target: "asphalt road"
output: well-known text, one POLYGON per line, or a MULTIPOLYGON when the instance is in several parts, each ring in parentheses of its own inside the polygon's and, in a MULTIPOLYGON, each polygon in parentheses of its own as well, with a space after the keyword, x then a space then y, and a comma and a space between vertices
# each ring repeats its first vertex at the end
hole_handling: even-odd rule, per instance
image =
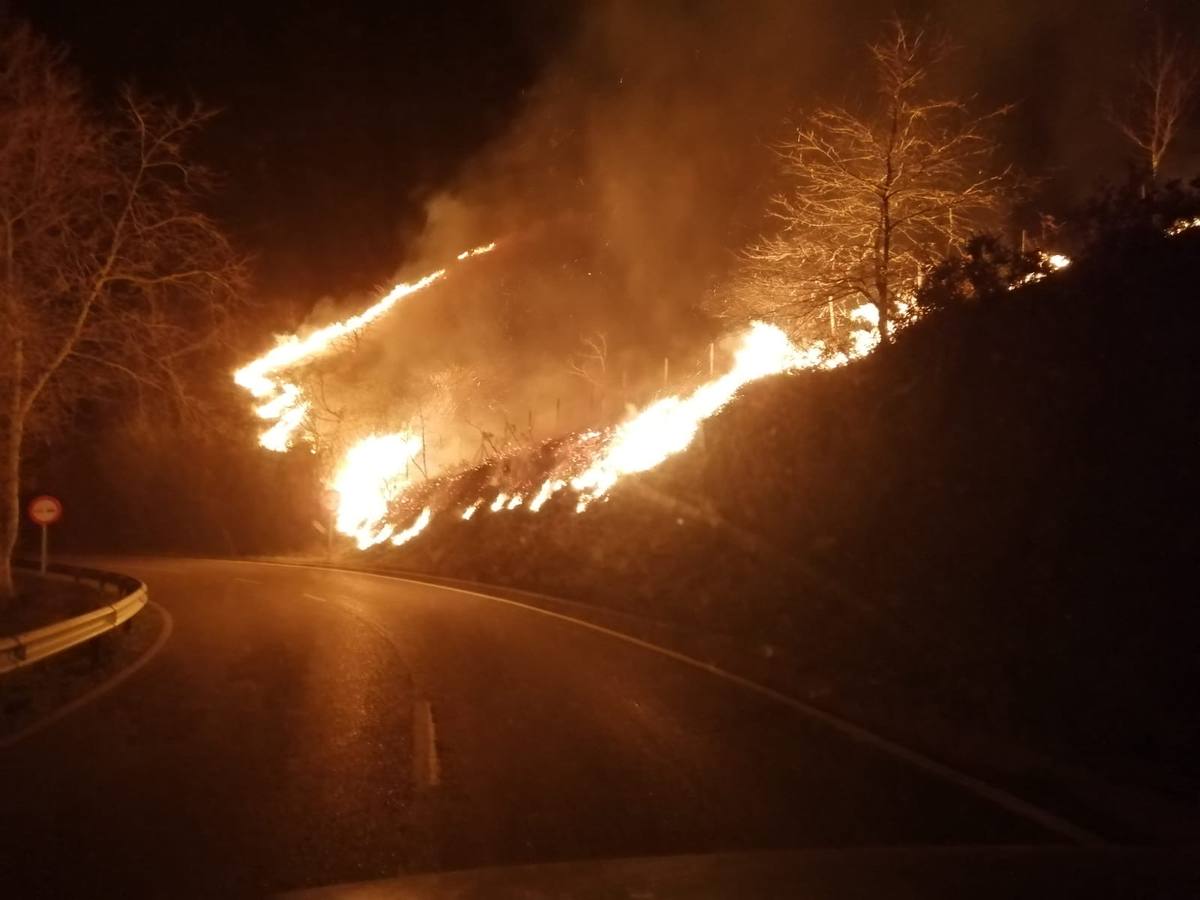
POLYGON ((235 896, 415 872, 535 862, 776 848, 1042 843, 1056 838, 959 787, 930 776, 743 687, 615 638, 520 607, 431 586, 347 572, 231 562, 137 559, 96 562, 141 577, 174 621, 174 634, 158 654, 126 682, 43 731, 0 752, 0 881, 7 896, 235 896))

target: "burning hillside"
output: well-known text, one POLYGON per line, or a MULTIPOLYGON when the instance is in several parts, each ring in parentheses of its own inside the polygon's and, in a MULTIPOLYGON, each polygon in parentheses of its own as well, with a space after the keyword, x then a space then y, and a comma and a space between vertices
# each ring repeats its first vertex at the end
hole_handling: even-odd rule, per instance
MULTIPOLYGON (((436 516, 448 514, 463 520, 522 509, 534 514, 565 491, 578 514, 606 496, 620 480, 653 469, 691 445, 703 422, 719 412, 744 386, 768 376, 797 370, 838 368, 871 353, 879 343, 877 308, 868 304, 848 311, 853 326, 842 351, 819 339, 795 343, 779 327, 757 321, 727 338, 731 358, 725 373, 711 376, 685 392, 661 395, 640 409, 631 409, 618 423, 560 435, 531 448, 525 447, 489 470, 488 482, 463 490, 463 466, 444 469, 434 481, 425 454, 427 437, 423 412, 419 432, 408 423, 370 419, 354 433, 353 428, 331 468, 326 487, 337 494, 336 528, 361 550, 386 542, 399 546, 419 536, 436 516)), ((299 376, 309 365, 342 354, 404 300, 445 279, 453 267, 495 250, 495 241, 457 253, 453 263, 395 287, 361 312, 308 333, 280 338, 275 347, 235 372, 234 380, 257 400, 256 415, 271 425, 259 435, 262 447, 279 453, 304 442, 316 453, 320 436, 312 425, 313 401, 299 376)), ((1065 255, 1042 252, 1033 270, 1010 282, 1009 291, 1039 281, 1071 264, 1065 255)), ((901 327, 918 319, 921 312, 909 297, 893 306, 892 317, 901 327)), ((1196 220, 1182 219, 1166 229, 1167 236, 1176 237, 1196 226, 1196 220)))
POLYGON ((582 603, 562 610, 595 621, 752 676, 947 757, 978 752, 992 765, 1008 742, 1027 740, 1045 749, 1067 742, 1075 758, 1106 763, 1121 755, 1196 768, 1194 713, 1182 714, 1170 687, 1195 680, 1196 656, 1178 635, 1195 632, 1195 605, 1186 587, 1197 535, 1195 448, 1197 433, 1196 357, 1177 292, 1200 272, 1200 245, 1169 242, 1074 262, 1066 274, 924 316, 888 350, 856 365, 752 382, 704 425, 694 444, 645 475, 621 480, 610 496, 576 516, 569 487, 539 515, 502 515, 504 489, 537 481, 564 449, 551 442, 525 457, 491 463, 405 494, 402 522, 412 522, 425 507, 457 510, 484 496, 467 524, 447 515, 402 548, 381 544, 363 564, 523 589, 582 603), (1146 314, 1127 318, 1131 300, 1146 314), (1079 658, 1106 661, 1079 669, 1079 658))
MULTIPOLYGON (((835 351, 819 339, 797 346, 779 328, 758 321, 730 338, 732 357, 728 370, 684 393, 663 396, 608 429, 586 431, 553 441, 551 452, 535 466, 520 466, 522 474, 503 477, 487 491, 454 506, 448 498, 411 510, 413 497, 423 495, 429 472, 420 463, 425 438, 408 429, 390 430, 377 424, 353 440, 336 465, 328 485, 339 496, 335 527, 362 549, 387 541, 399 545, 417 536, 435 515, 448 512, 469 520, 481 507, 494 514, 523 508, 535 513, 562 491, 570 492, 577 513, 604 497, 620 479, 649 470, 690 446, 702 422, 723 408, 743 386, 766 376, 801 369, 838 367, 871 351, 878 341, 868 306, 851 313, 862 326, 851 334, 849 351, 835 351), (410 509, 408 524, 396 517, 396 510, 410 509)), ((298 443, 316 441, 306 426, 313 402, 294 375, 315 360, 337 355, 404 299, 444 279, 449 269, 441 268, 411 282, 400 284, 363 311, 304 335, 281 338, 274 348, 235 372, 235 381, 256 399, 255 415, 272 424, 259 435, 263 448, 281 453, 298 443)), ((458 263, 493 250, 494 242, 457 254, 458 263)))

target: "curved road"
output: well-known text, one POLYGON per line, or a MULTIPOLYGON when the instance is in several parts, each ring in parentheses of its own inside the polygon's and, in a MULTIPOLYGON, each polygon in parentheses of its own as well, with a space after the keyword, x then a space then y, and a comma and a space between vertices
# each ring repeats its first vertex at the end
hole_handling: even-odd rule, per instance
POLYGON ((635 645, 525 608, 428 585, 340 571, 217 561, 120 559, 93 563, 137 575, 174 619, 174 633, 161 652, 129 680, 52 726, 0 752, 0 882, 9 896, 232 896, 435 870, 581 859, 774 848, 1041 842, 1055 838, 979 798, 842 736, 768 698, 635 645))

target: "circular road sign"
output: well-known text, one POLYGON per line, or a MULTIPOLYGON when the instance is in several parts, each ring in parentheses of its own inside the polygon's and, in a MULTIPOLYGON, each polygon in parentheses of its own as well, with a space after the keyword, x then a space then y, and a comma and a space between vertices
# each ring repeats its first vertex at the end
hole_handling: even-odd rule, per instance
POLYGON ((322 504, 326 510, 332 512, 337 510, 341 499, 341 495, 339 491, 332 489, 328 489, 323 493, 322 500, 322 504))
POLYGON ((29 517, 34 523, 44 526, 56 522, 61 518, 63 510, 62 504, 56 497, 49 495, 41 495, 31 500, 27 509, 29 517))

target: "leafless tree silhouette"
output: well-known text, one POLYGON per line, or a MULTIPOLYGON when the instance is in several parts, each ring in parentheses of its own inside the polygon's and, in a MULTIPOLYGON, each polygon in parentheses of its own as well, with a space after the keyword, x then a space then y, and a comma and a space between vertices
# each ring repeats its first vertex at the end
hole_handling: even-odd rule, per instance
POLYGON ((149 403, 167 397, 166 414, 179 413, 190 403, 189 374, 222 337, 240 293, 244 269, 220 228, 200 210, 199 201, 210 183, 205 172, 187 160, 186 143, 211 116, 199 107, 179 111, 124 92, 113 116, 90 111, 62 53, 24 25, 14 24, 0 31, 0 405, 0 605, 14 596, 10 559, 17 538, 23 449, 31 439, 64 426, 80 401, 149 403))
POLYGON ((1134 67, 1132 88, 1123 109, 1110 111, 1110 119, 1136 149, 1152 180, 1157 178, 1165 157, 1193 103, 1200 74, 1200 60, 1177 37, 1168 39, 1160 22, 1156 28, 1153 44, 1134 67))
POLYGON ((997 147, 990 128, 1008 107, 977 115, 965 99, 931 97, 928 81, 952 49, 946 40, 894 19, 881 39, 869 46, 879 101, 869 110, 855 112, 838 106, 815 110, 777 150, 789 186, 773 199, 770 211, 778 230, 747 248, 741 278, 718 299, 718 313, 733 318, 774 318, 796 331, 833 308, 871 304, 877 309, 880 333, 887 340, 897 301, 913 293, 923 271, 972 234, 994 222, 1013 181, 1010 169, 993 165, 997 147))

